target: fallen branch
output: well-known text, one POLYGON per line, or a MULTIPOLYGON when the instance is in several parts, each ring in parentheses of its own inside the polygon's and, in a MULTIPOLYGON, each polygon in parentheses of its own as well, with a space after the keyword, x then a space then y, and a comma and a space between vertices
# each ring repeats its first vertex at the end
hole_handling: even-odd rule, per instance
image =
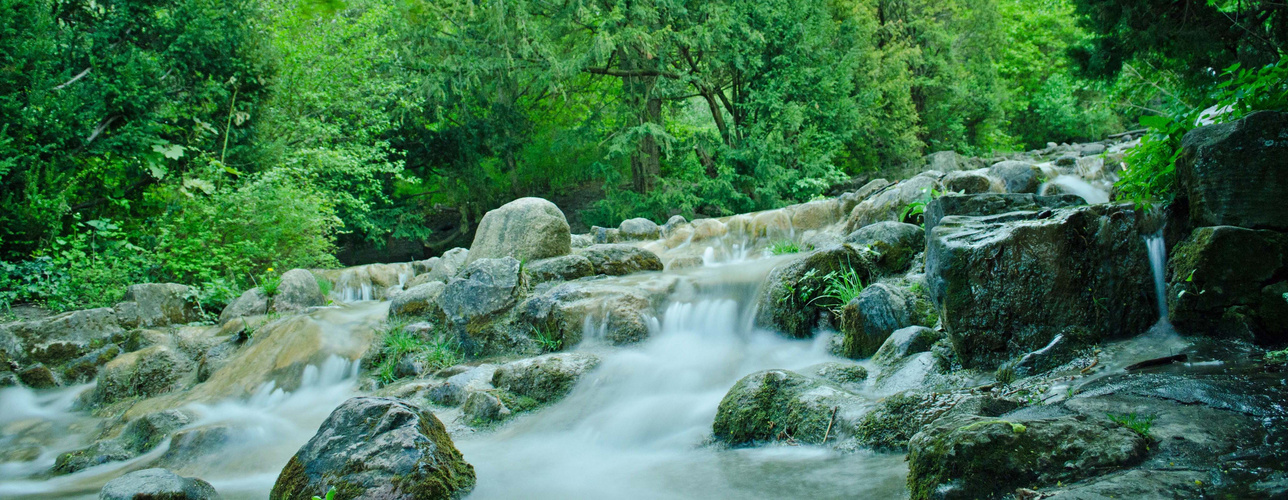
POLYGON ((1132 135, 1142 134, 1148 131, 1148 129, 1137 129, 1115 134, 1108 135, 1107 137, 1112 139, 1132 135))
POLYGON ((832 428, 835 417, 839 406, 834 406, 830 416, 828 426, 825 432, 825 436, 820 444, 822 445, 826 443, 830 434, 830 429, 832 428))

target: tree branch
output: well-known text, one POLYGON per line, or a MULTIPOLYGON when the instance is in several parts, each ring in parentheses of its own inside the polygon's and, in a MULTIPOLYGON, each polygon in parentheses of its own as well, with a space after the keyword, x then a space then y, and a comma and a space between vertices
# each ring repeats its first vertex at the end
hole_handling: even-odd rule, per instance
POLYGON ((591 67, 582 70, 587 73, 604 75, 618 77, 663 77, 673 79, 680 79, 680 75, 671 72, 647 69, 641 70, 622 70, 610 68, 600 68, 591 67))
POLYGON ((66 82, 53 88, 53 90, 60 90, 83 78, 91 72, 92 66, 84 70, 66 82))

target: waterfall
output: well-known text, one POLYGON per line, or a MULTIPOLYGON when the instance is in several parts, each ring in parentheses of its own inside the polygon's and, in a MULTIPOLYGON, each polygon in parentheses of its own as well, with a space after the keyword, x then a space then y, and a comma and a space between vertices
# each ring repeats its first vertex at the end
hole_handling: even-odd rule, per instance
POLYGON ((1160 322, 1167 322, 1168 316, 1166 297, 1165 268, 1167 259, 1165 242, 1161 228, 1158 232, 1144 237, 1153 275, 1155 291, 1160 322))

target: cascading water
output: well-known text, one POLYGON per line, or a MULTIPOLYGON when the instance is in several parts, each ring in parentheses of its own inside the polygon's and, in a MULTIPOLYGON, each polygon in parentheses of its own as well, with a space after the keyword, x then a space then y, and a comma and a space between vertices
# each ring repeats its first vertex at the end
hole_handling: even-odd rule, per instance
POLYGON ((1166 247, 1161 229, 1156 233, 1145 237, 1145 241, 1154 281, 1155 292, 1160 322, 1168 322, 1168 315, 1166 296, 1165 268, 1166 264, 1166 247))

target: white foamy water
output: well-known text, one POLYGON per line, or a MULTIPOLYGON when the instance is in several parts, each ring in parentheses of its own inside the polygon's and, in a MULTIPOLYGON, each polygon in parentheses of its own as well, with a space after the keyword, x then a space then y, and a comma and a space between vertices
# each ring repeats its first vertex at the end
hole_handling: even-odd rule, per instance
POLYGON ((1046 186, 1057 186, 1062 189, 1065 193, 1074 194, 1081 197, 1089 204, 1100 204, 1109 202, 1108 188, 1094 185, 1078 176, 1074 175, 1058 175, 1042 186, 1039 192, 1046 192, 1046 186))
POLYGON ((1167 259, 1165 241, 1161 230, 1157 233, 1144 237, 1153 276, 1157 305, 1160 321, 1164 322, 1168 321, 1168 312, 1166 300, 1166 291, 1165 268, 1167 259))

